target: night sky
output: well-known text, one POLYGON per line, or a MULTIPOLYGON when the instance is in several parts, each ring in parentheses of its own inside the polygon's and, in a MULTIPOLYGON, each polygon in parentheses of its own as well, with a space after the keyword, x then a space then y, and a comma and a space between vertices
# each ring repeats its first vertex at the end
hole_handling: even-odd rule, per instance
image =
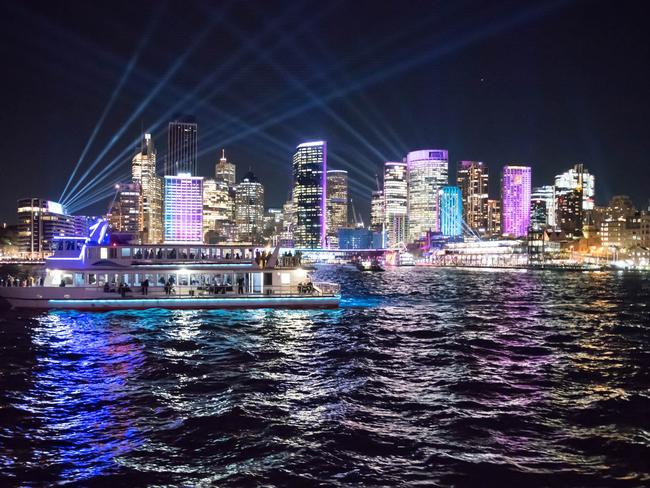
POLYGON ((2 155, 0 182, 1 219, 14 223, 17 198, 35 196, 58 200, 111 98, 112 102, 72 181, 81 187, 102 169, 108 176, 87 188, 83 201, 95 203, 77 213, 104 213, 109 203, 109 187, 127 177, 141 131, 153 131, 161 166, 166 149, 166 124, 173 113, 193 113, 199 124, 199 174, 210 177, 222 146, 242 177, 250 167, 266 187, 266 206, 279 206, 289 195, 291 159, 296 144, 309 139, 327 139, 330 168, 350 170, 352 196, 358 210, 368 215, 370 193, 384 161, 400 160, 407 151, 424 148, 448 148, 452 175, 459 159, 484 160, 490 167, 492 196, 498 196, 498 173, 507 162, 533 166, 533 185, 550 184, 554 175, 581 161, 596 176, 597 203, 603 204, 614 194, 630 194, 640 207, 650 198, 650 117, 650 34, 644 2, 558 2, 380 1, 316 2, 148 2, 2 1, 0 43, 3 61, 0 120, 2 155), (86 179, 78 178, 97 162, 86 179))

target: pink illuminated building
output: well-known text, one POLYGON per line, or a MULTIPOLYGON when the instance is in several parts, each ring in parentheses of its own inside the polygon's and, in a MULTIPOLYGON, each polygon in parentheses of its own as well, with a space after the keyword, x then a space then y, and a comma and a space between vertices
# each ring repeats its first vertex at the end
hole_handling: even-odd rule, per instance
POLYGON ((531 178, 531 168, 524 166, 504 166, 502 174, 502 183, 501 187, 502 207, 501 211, 502 233, 505 236, 516 237, 522 237, 527 235, 530 222, 531 178))

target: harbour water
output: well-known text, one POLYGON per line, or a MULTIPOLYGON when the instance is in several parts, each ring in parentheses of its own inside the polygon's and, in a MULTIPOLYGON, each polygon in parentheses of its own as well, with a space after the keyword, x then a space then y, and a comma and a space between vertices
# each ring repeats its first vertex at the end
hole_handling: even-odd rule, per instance
POLYGON ((342 309, 326 311, 163 311, 92 313, 30 313, 2 310, 0 326, 0 476, 3 485, 53 484, 68 481, 119 486, 153 485, 286 486, 413 485, 417 484, 462 485, 650 485, 650 276, 633 274, 402 268, 379 273, 362 273, 351 269, 323 268, 316 278, 341 283, 344 297, 342 309))

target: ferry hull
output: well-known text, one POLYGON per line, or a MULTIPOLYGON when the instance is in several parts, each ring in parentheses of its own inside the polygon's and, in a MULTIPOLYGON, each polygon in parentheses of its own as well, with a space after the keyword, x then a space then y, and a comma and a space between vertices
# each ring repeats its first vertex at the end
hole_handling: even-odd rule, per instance
POLYGON ((330 309, 339 307, 340 297, 336 296, 326 297, 296 297, 267 298, 259 297, 206 298, 199 297, 177 298, 122 298, 100 299, 6 299, 13 309, 54 310, 105 311, 116 310, 137 310, 158 308, 169 309, 253 309, 268 308, 291 309, 330 309))

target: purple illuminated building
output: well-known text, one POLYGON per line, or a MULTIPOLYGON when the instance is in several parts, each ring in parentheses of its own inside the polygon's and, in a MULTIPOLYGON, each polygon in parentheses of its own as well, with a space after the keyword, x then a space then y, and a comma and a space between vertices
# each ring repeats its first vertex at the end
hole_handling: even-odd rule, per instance
POLYGON ((194 243, 199 244, 203 242, 202 222, 203 214, 203 177, 193 177, 189 174, 181 173, 176 176, 165 176, 164 201, 164 243, 194 243))
POLYGON ((502 232, 503 236, 518 237, 526 236, 530 225, 531 178, 531 168, 524 166, 504 166, 502 174, 502 183, 501 187, 502 205, 501 214, 502 232))

